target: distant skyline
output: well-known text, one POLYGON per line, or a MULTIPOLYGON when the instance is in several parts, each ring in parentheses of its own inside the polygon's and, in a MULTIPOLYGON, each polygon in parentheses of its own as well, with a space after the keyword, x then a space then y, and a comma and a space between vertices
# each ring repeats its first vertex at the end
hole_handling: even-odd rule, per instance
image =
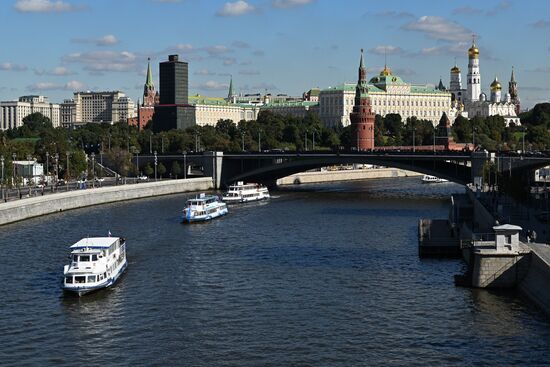
POLYGON ((467 50, 475 33, 480 51, 482 90, 488 94, 490 84, 496 75, 506 89, 514 65, 523 109, 550 100, 550 42, 546 36, 550 31, 550 2, 509 0, 455 1, 345 0, 239 0, 233 1, 159 0, 3 0, 0 6, 0 22, 5 33, 0 54, 0 100, 13 100, 22 95, 33 94, 47 95, 54 103, 71 97, 75 90, 122 90, 135 101, 142 96, 148 56, 153 66, 155 85, 158 91, 158 63, 174 52, 189 63, 190 95, 226 96, 231 74, 238 93, 270 92, 297 95, 313 87, 325 88, 346 82, 356 82, 359 50, 364 47, 369 79, 384 67, 384 52, 389 67, 407 82, 436 84, 441 76, 444 85, 449 86, 449 71, 455 62, 461 68, 464 85, 467 71, 467 50))

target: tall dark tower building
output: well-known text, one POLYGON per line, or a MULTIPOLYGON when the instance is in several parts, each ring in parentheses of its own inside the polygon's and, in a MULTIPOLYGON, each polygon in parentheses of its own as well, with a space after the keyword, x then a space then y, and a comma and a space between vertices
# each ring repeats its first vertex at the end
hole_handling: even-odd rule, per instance
POLYGON ((512 66, 511 80, 510 78, 509 87, 509 93, 511 98, 511 102, 515 105, 516 111, 516 115, 520 116, 519 115, 520 111, 520 101, 518 93, 517 83, 515 80, 514 69, 512 66))
POLYGON ((188 105, 188 63, 179 61, 179 55, 169 55, 168 61, 161 62, 159 66, 160 74, 160 103, 155 108, 154 131, 164 131, 177 128, 185 128, 184 123, 184 119, 185 111, 184 107, 188 105))
POLYGON ((370 99, 368 95, 368 88, 366 76, 366 69, 363 60, 363 49, 361 49, 361 55, 360 60, 358 81, 356 87, 355 102, 352 113, 350 115, 352 130, 352 135, 354 140, 355 146, 358 150, 372 150, 374 147, 374 124, 375 116, 371 108, 370 99))

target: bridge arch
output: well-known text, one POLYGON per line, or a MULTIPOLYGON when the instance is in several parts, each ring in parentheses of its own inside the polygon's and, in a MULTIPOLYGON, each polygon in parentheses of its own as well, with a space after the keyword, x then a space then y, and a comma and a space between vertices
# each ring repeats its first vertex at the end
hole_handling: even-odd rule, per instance
POLYGON ((354 164, 368 164, 408 170, 439 177, 460 184, 471 182, 471 169, 468 163, 470 156, 457 156, 449 157, 406 155, 378 156, 365 154, 329 155, 296 155, 292 157, 285 156, 280 158, 272 157, 259 158, 258 165, 252 168, 244 167, 243 163, 224 156, 224 166, 222 170, 222 186, 227 186, 236 181, 262 182, 268 184, 273 184, 277 179, 313 169, 335 165, 354 164), (240 164, 241 168, 235 167, 240 164))

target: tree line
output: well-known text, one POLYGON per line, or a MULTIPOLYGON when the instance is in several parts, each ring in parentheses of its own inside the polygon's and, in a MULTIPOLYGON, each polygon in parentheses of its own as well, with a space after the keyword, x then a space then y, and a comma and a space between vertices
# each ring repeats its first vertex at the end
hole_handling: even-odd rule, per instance
MULTIPOLYGON (((353 132, 351 126, 324 127, 316 113, 309 113, 303 117, 284 116, 268 111, 261 111, 257 120, 234 122, 230 120, 221 120, 214 126, 196 126, 181 130, 176 129, 155 134, 148 126, 142 130, 122 122, 111 124, 90 123, 76 129, 54 128, 48 118, 37 112, 25 117, 21 127, 0 132, 0 155, 4 157, 4 178, 10 176, 12 159, 23 160, 30 156, 48 164, 45 170, 52 173, 57 172, 59 177, 72 178, 81 177, 84 172, 91 172, 90 159, 93 153, 98 164, 102 160, 109 162, 113 169, 123 175, 153 174, 151 164, 136 168, 131 158, 140 155, 152 155, 156 151, 158 155, 211 150, 239 152, 278 149, 290 151, 329 150, 338 147, 354 147, 353 132)), ((522 126, 507 126, 501 116, 465 118, 458 116, 452 127, 453 138, 459 143, 473 143, 490 151, 523 150, 545 150, 550 147, 550 103, 537 104, 532 110, 520 115, 522 126)), ((405 120, 398 114, 389 114, 384 117, 377 115, 375 119, 375 146, 403 146, 418 145, 431 145, 436 131, 431 121, 412 117, 405 120)), ((165 166, 162 161, 157 167, 157 174, 181 175, 182 168, 177 161, 165 166)))

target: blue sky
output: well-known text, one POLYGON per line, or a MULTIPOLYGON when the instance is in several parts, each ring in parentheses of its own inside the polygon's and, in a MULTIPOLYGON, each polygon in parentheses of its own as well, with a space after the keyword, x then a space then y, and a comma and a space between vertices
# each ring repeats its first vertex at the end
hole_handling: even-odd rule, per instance
POLYGON ((488 0, 484 1, 424 0, 242 0, 228 1, 206 0, 1 0, 0 5, 0 28, 4 34, 0 51, 0 100, 11 100, 26 94, 42 94, 57 102, 71 97, 74 90, 122 90, 135 100, 140 97, 145 79, 147 57, 151 57, 156 84, 158 89, 158 63, 174 52, 189 63, 190 92, 213 96, 225 96, 231 74, 237 91, 244 93, 265 91, 298 95, 312 87, 325 87, 356 80, 359 49, 364 48, 369 77, 383 68, 385 48, 389 66, 406 81, 414 83, 435 83, 442 77, 445 84, 449 84, 449 70, 454 64, 455 57, 465 81, 468 50, 473 32, 478 36, 483 90, 487 92, 495 75, 507 83, 514 65, 523 107, 531 107, 536 103, 550 100, 550 18, 550 2, 541 0, 488 0))

